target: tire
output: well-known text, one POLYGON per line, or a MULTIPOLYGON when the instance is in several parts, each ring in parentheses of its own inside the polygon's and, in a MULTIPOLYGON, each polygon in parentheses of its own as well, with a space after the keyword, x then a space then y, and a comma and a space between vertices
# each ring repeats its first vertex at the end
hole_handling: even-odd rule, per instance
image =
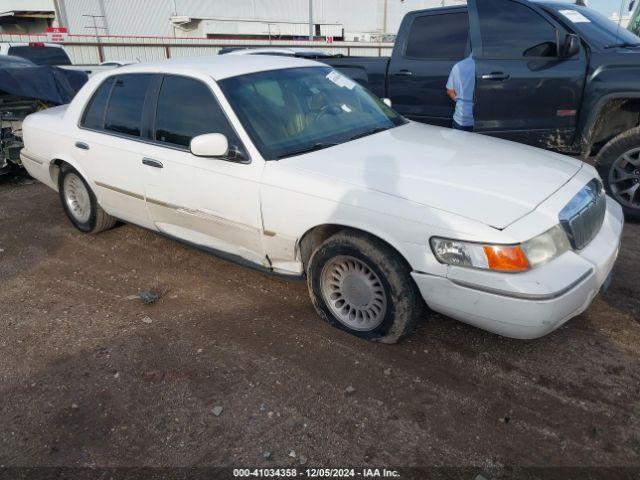
POLYGON ((360 338, 383 343, 395 343, 410 334, 425 310, 425 304, 417 287, 410 275, 410 268, 398 253, 382 242, 366 235, 347 232, 340 232, 329 238, 312 253, 306 269, 308 288, 312 302, 320 317, 332 325, 360 338))
POLYGON ((75 169, 68 165, 61 166, 61 169, 58 178, 58 188, 61 201, 64 210, 71 223, 79 230, 85 233, 96 234, 112 228, 116 224, 117 220, 105 212, 98 203, 95 195, 85 180, 75 169))
POLYGON ((619 135, 606 144, 599 153, 596 160, 596 167, 604 183, 607 193, 620 203, 627 218, 640 220, 640 127, 636 127, 619 135), (633 189, 631 194, 622 192, 629 192, 628 188, 633 189), (634 161, 635 165, 626 159, 634 161))

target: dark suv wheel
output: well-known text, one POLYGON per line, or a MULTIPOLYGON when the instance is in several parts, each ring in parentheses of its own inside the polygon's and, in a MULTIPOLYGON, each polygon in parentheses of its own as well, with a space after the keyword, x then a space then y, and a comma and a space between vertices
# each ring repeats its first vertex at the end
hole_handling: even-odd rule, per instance
POLYGON ((596 162, 596 167, 605 185, 607 192, 622 205, 625 215, 630 218, 640 219, 640 126, 619 135, 609 142, 599 153, 596 162))
POLYGON ((424 302, 418 289, 410 275, 410 269, 404 260, 386 244, 366 235, 348 232, 343 232, 330 237, 313 252, 307 266, 307 278, 310 295, 318 314, 329 323, 358 337, 393 344, 410 333, 424 311, 424 302))

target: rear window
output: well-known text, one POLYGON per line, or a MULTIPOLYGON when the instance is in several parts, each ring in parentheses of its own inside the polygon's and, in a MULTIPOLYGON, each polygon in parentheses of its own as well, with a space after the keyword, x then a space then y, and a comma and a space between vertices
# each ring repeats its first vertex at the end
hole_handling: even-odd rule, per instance
POLYGON ((131 74, 117 76, 110 97, 106 112, 105 129, 111 131, 127 135, 139 137, 141 133, 142 113, 146 94, 153 74, 131 74))
POLYGON ((412 24, 405 54, 408 57, 430 59, 464 59, 469 35, 468 13, 453 13, 451 14, 430 15, 417 17, 412 24))
POLYGON ((104 128, 105 111, 110 92, 114 82, 115 77, 110 77, 101 84, 92 97, 85 111, 81 124, 84 127, 98 130, 104 128))
POLYGON ((46 46, 13 46, 8 49, 8 55, 21 57, 29 60, 38 65, 71 65, 71 61, 63 48, 46 46))

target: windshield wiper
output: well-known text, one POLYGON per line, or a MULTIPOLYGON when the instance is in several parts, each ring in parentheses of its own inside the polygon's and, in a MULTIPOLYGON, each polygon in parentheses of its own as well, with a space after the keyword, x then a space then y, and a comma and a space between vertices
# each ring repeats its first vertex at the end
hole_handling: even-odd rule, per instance
POLYGON ((390 129, 387 127, 376 127, 376 128, 357 134, 349 138, 349 141, 354 140, 368 136, 385 131, 390 129))
POLYGON ((287 152, 276 157, 278 159, 282 159, 293 156, 312 152, 338 145, 337 143, 323 142, 319 142, 307 147, 303 148, 293 151, 287 152))
POLYGON ((622 42, 624 43, 611 44, 604 47, 605 49, 618 48, 633 48, 640 47, 640 43, 636 43, 622 42))

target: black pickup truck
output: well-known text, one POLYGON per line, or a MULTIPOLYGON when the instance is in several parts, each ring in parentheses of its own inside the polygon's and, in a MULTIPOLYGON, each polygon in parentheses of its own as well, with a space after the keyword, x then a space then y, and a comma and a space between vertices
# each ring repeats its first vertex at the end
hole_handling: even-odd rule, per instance
POLYGON ((473 53, 476 63, 475 131, 585 158, 597 154, 597 167, 610 194, 623 205, 626 215, 640 219, 640 38, 591 9, 554 1, 530 2, 526 0, 469 0, 467 6, 445 7, 412 12, 406 15, 401 25, 391 58, 350 57, 321 59, 365 86, 380 97, 389 98, 398 112, 416 121, 446 126, 451 124, 454 105, 446 95, 445 85, 453 64, 473 53))

